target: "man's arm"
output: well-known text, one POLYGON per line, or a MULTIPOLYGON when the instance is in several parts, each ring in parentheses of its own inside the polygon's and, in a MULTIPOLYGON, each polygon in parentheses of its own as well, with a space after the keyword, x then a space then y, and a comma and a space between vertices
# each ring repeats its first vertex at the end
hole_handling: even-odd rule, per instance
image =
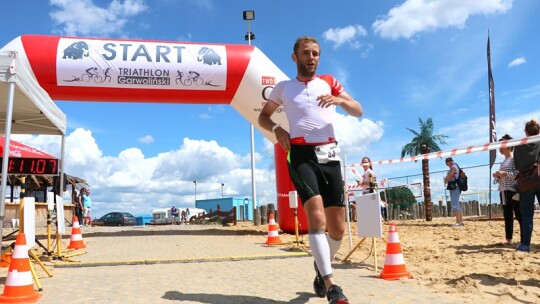
POLYGON ((317 98, 319 102, 319 106, 324 107, 328 107, 334 105, 341 106, 349 115, 357 117, 361 117, 363 114, 363 109, 359 102, 358 102, 351 97, 346 91, 342 91, 338 97, 330 95, 332 94, 322 95, 317 98))
POLYGON ((274 133, 279 144, 288 152, 290 149, 290 137, 289 133, 281 127, 275 127, 277 124, 270 118, 274 113, 280 106, 280 105, 274 102, 269 100, 263 107, 259 115, 258 120, 259 125, 264 129, 271 131, 274 127, 273 133, 274 133))
POLYGON ((455 167, 452 167, 447 175, 445 179, 445 183, 449 183, 450 179, 452 179, 454 176, 456 172, 455 167))
POLYGON ((264 129, 268 131, 272 131, 272 128, 277 124, 272 121, 271 117, 274 113, 279 107, 280 105, 272 101, 268 101, 263 107, 259 115, 258 120, 259 125, 264 129))
POLYGON ((363 114, 363 109, 360 103, 358 102, 351 96, 345 91, 344 91, 337 97, 339 98, 343 100, 343 101, 340 105, 349 115, 357 117, 361 117, 363 114))

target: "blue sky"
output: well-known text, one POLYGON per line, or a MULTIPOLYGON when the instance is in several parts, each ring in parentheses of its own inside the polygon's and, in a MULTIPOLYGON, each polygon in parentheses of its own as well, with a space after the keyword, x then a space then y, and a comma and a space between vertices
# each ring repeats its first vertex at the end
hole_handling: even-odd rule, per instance
MULTIPOLYGON (((365 113, 360 119, 339 115, 338 120, 338 135, 349 164, 359 163, 362 156, 370 156, 373 161, 399 158, 402 148, 413 136, 406 128, 418 130, 418 118, 433 118, 436 133, 449 136, 443 150, 481 145, 489 141, 486 42, 490 30, 493 75, 495 80, 497 131, 499 137, 506 133, 521 139, 524 122, 532 118, 540 119, 539 99, 540 95, 540 42, 536 39, 540 23, 535 13, 540 11, 540 2, 533 0, 514 1, 504 0, 453 1, 449 0, 354 1, 285 1, 139 0, 121 1, 61 0, 39 1, 21 0, 4 3, 4 26, 0 28, 0 47, 22 34, 30 34, 232 44, 243 44, 248 25, 242 18, 243 10, 255 10, 255 19, 250 26, 256 37, 253 43, 289 77, 295 77, 296 69, 290 58, 293 43, 299 35, 312 35, 320 41, 322 52, 319 73, 332 73, 342 82, 346 90, 363 105, 365 113)), ((225 196, 251 197, 250 140, 250 124, 229 105, 198 105, 55 101, 68 118, 65 161, 67 173, 87 179, 93 191, 93 216, 99 216, 111 211, 122 210, 138 215, 171 205, 193 207, 195 191, 193 181, 197 179, 197 199, 221 197, 221 182, 225 196)), ((276 203, 273 146, 256 130, 255 136, 257 198, 259 204, 276 203)), ((379 178, 421 174, 421 163, 413 163, 374 166, 379 178)), ((60 138, 52 136, 19 136, 13 138, 58 156, 60 152, 60 138)), ((489 172, 486 166, 467 170, 472 185, 481 188, 467 193, 484 192, 489 185, 489 172)), ((481 165, 488 163, 488 152, 455 156, 461 167, 481 165)), ((434 188, 433 201, 442 196, 442 174, 431 175, 431 183, 434 188)), ((447 170, 443 160, 430 160, 431 171, 447 170)), ((421 176, 413 176, 398 182, 418 182, 421 176)), ((349 181, 355 176, 348 170, 349 181)))

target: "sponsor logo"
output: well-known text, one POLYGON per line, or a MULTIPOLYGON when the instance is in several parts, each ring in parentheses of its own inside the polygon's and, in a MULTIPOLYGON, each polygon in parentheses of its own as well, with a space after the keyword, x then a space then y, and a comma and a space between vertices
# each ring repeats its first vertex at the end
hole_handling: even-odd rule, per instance
POLYGON ((276 80, 275 77, 266 76, 262 76, 262 79, 261 84, 266 86, 270 85, 274 85, 276 84, 276 80))
POLYGON ((198 61, 208 65, 215 65, 213 64, 221 65, 221 58, 218 53, 217 53, 212 49, 207 47, 203 47, 199 50, 197 59, 198 61))
POLYGON ((88 57, 89 53, 89 48, 87 43, 83 41, 77 41, 79 42, 74 42, 65 49, 64 48, 63 55, 63 59, 69 58, 74 60, 81 59, 84 57, 88 57))
POLYGON ((261 94, 262 94, 262 98, 266 101, 268 101, 269 96, 274 87, 272 86, 265 86, 262 91, 261 94))

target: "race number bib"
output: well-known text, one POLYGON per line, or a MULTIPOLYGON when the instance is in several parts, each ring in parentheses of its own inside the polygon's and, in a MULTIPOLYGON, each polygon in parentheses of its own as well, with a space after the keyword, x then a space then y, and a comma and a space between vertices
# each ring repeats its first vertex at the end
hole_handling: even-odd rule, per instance
POLYGON ((327 144, 318 146, 315 147, 315 153, 317 157, 318 163, 323 164, 327 163, 331 161, 340 161, 340 149, 337 144, 337 142, 327 144))

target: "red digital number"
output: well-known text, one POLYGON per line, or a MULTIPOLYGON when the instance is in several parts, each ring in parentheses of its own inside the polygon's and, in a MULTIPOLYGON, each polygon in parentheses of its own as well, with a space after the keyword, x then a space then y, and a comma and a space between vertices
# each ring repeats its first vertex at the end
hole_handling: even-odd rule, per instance
POLYGON ((52 169, 51 167, 51 171, 50 173, 56 174, 57 172, 57 160, 55 159, 51 159, 50 161, 53 165, 52 169))
POLYGON ((9 159, 8 164, 8 172, 14 171, 13 170, 15 165, 15 161, 14 163, 13 159, 9 159))
POLYGON ((42 159, 38 159, 36 163, 36 167, 34 172, 37 174, 43 174, 45 172, 46 166, 46 161, 42 159))

